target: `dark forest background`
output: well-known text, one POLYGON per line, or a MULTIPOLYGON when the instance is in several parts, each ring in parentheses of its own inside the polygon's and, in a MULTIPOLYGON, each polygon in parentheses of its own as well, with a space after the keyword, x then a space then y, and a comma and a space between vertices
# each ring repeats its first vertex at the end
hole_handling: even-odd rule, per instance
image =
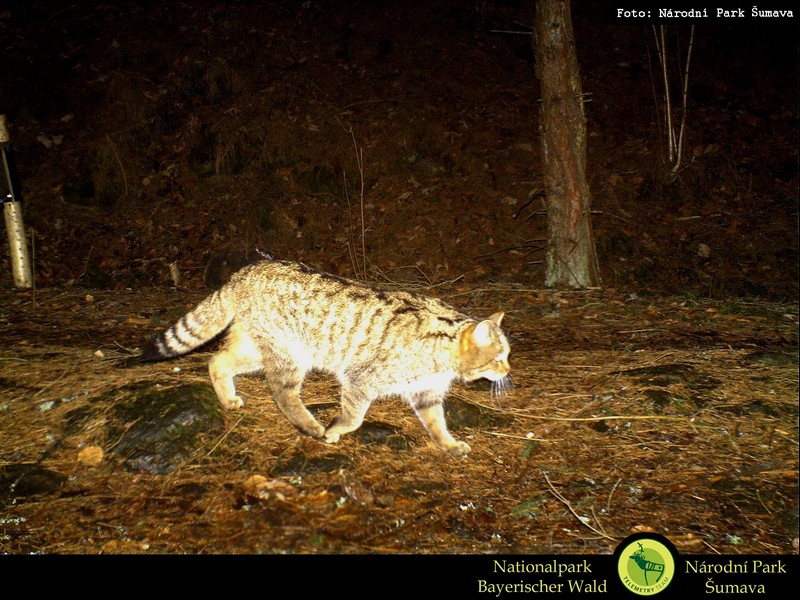
MULTIPOLYGON (((444 0, 431 2, 168 2, 110 3, 4 2, 0 15, 4 66, 0 73, 0 108, 7 116, 23 186, 26 224, 32 231, 37 286, 112 288, 174 285, 214 285, 231 268, 266 253, 344 275, 399 282, 490 281, 543 286, 546 226, 538 133, 538 89, 529 34, 534 3, 509 1, 463 3, 444 0)), ((574 2, 573 19, 588 120, 588 173, 603 286, 636 292, 787 299, 797 298, 798 37, 795 19, 706 20, 697 23, 689 79, 683 165, 674 177, 666 167, 661 75, 652 24, 617 21, 606 3, 574 2)), ((673 78, 680 74, 689 42, 689 22, 675 21, 666 29, 673 78)), ((0 267, 0 286, 13 285, 4 241, 0 267)))

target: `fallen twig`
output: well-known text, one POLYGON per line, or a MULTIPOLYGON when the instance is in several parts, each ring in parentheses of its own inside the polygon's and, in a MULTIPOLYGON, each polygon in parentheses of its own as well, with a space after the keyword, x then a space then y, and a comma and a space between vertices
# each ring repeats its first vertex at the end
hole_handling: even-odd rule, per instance
POLYGON ((609 540, 616 542, 616 539, 597 529, 588 523, 573 509, 571 505, 555 488, 549 479, 546 473, 543 473, 545 479, 553 495, 566 506, 569 510, 578 520, 582 524, 597 534, 609 540))

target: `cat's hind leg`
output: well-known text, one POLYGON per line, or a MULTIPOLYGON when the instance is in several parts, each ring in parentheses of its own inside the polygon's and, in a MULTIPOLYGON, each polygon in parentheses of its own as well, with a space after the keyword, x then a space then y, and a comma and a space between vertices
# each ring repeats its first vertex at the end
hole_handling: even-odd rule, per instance
POLYGON ((307 409, 300 398, 300 393, 305 374, 304 370, 288 367, 274 369, 267 374, 268 382, 272 391, 275 403, 288 421, 300 431, 315 438, 323 438, 326 430, 307 409))
POLYGON ((341 410, 340 415, 335 418, 325 430, 325 440, 329 443, 334 443, 338 441, 341 435, 354 431, 360 427, 363 422, 366 413, 372 401, 369 397, 362 392, 354 389, 347 385, 343 385, 341 395, 341 410))
POLYGON ((227 338, 224 349, 212 357, 209 363, 209 372, 213 388, 222 406, 226 409, 234 409, 243 406, 243 400, 236 393, 234 378, 238 374, 249 373, 260 370, 263 364, 261 353, 249 337, 232 328, 227 338))

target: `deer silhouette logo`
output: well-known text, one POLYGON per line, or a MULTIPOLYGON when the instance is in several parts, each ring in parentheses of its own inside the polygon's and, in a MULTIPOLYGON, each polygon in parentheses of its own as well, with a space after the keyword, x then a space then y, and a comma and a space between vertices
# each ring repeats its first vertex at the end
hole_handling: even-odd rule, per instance
POLYGON ((643 546, 642 546, 641 542, 638 542, 639 550, 633 553, 630 557, 644 573, 645 581, 646 585, 651 585, 648 579, 648 573, 657 573, 658 575, 653 583, 659 582, 664 573, 665 564, 661 563, 655 562, 646 558, 643 546))

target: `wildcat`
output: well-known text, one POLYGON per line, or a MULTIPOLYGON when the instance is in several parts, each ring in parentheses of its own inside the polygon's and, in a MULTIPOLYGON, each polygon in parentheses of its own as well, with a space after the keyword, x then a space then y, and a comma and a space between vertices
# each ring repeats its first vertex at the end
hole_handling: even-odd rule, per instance
POLYGON ((244 267, 165 332, 154 337, 143 350, 142 361, 158 361, 188 353, 225 331, 225 347, 209 360, 211 383, 224 409, 240 408, 244 403, 234 390, 235 375, 263 370, 278 408, 299 431, 333 444, 344 434, 358 429, 370 404, 379 397, 398 395, 409 403, 437 446, 455 456, 466 456, 471 446, 454 438, 447 429, 443 408, 444 398, 453 380, 489 379, 502 389, 509 371, 509 343, 500 328, 504 313, 499 312, 480 322, 456 311, 439 300, 400 291, 388 291, 314 270, 299 263, 267 260, 244 267), (341 386, 340 414, 324 428, 300 401, 301 384, 312 369, 334 374, 341 386))

